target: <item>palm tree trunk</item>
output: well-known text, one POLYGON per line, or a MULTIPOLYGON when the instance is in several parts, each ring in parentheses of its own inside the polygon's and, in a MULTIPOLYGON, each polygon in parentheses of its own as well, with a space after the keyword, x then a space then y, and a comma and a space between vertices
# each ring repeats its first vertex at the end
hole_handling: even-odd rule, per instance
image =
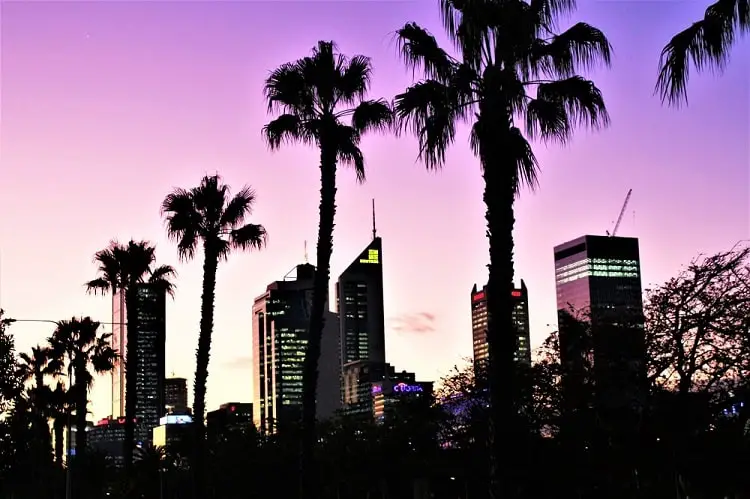
POLYGON ((336 179, 336 159, 335 152, 330 150, 321 136, 321 184, 319 213, 320 217, 317 250, 317 258, 312 300, 308 341, 304 364, 303 377, 302 432, 300 462, 300 499, 315 498, 319 495, 315 465, 314 452, 316 441, 315 429, 316 415, 316 392, 318 376, 318 365, 321 349, 322 334, 325 323, 324 314, 329 292, 330 260, 332 252, 335 211, 336 179))
POLYGON ((55 461, 60 465, 62 464, 63 460, 64 449, 63 444, 65 426, 63 418, 57 417, 54 421, 54 434, 55 446, 54 451, 55 457, 55 461))
POLYGON ((136 326, 138 314, 137 305, 137 289, 132 282, 125 291, 126 295, 126 356, 124 360, 125 364, 125 438, 123 444, 123 451, 126 476, 133 477, 133 455, 135 444, 135 426, 137 395, 138 349, 137 351, 138 333, 136 326))
POLYGON ((216 276, 218 261, 218 253, 207 244, 204 247, 203 284, 201 303, 201 316, 199 337, 196 355, 196 371, 194 385, 193 423, 195 432, 193 464, 193 475, 195 495, 196 499, 203 499, 207 497, 206 490, 205 464, 206 450, 204 418, 205 414, 205 398, 210 356, 211 338, 214 321, 214 311, 216 276))
POLYGON ((80 458, 86 451, 87 440, 86 437, 86 425, 88 398, 87 388, 84 382, 86 366, 77 365, 81 362, 76 359, 75 374, 76 378, 75 382, 76 404, 76 436, 75 443, 76 459, 80 458))
POLYGON ((515 327, 513 323, 511 293, 513 288, 514 270, 513 253, 514 245, 512 233, 515 221, 513 210, 516 180, 513 174, 516 169, 516 159, 508 154, 513 149, 503 145, 503 141, 496 138, 508 135, 509 130, 493 130, 480 139, 480 150, 483 166, 483 175, 485 183, 484 197, 490 258, 487 296, 488 316, 487 336, 489 359, 487 370, 491 408, 489 422, 490 466, 490 498, 512 499, 516 494, 511 465, 513 459, 503 459, 504 455, 514 456, 515 449, 514 440, 517 420, 514 409, 514 391, 516 387, 516 376, 514 360, 516 345, 515 327))

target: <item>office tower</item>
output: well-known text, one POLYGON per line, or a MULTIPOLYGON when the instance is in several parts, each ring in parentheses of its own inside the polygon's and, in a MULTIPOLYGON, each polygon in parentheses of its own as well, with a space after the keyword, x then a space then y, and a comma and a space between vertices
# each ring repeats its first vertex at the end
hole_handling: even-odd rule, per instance
POLYGON ((166 378, 164 386, 164 397, 166 413, 175 414, 184 414, 188 412, 187 380, 184 378, 171 377, 173 378, 166 378))
POLYGON ((366 360, 374 362, 385 362, 385 354, 383 292, 382 241, 373 231, 373 240, 339 277, 336 287, 336 291, 339 319, 342 365, 358 361, 366 360))
MULTIPOLYGON (((516 335, 516 351, 513 358, 517 361, 527 365, 531 365, 530 333, 528 299, 528 292, 525 282, 521 279, 521 287, 511 290, 511 298, 513 302, 513 310, 512 315, 515 326, 515 332, 509 332, 516 335)), ((487 339, 488 320, 487 301, 487 285, 478 291, 476 284, 472 287, 471 296, 472 324, 474 364, 479 366, 486 362, 489 354, 487 339)))
MULTIPOLYGON (((262 432, 272 432, 298 422, 301 417, 304 361, 307 344, 315 267, 309 264, 302 264, 280 281, 276 281, 268 285, 265 293, 255 299, 253 307, 253 380, 254 396, 253 407, 255 424, 262 432), (288 276, 292 273, 296 274, 292 279, 288 276)), ((319 363, 319 375, 317 391, 317 410, 319 419, 330 417, 340 406, 340 370, 337 315, 326 310, 319 363)))
POLYGON ((188 415, 174 415, 170 414, 159 418, 158 425, 152 428, 152 434, 150 437, 155 447, 163 447, 172 452, 185 455, 191 451, 194 432, 192 428, 192 416, 188 415))
POLYGON ((583 403, 582 394, 585 371, 590 370, 593 377, 598 408, 622 419, 623 409, 643 403, 645 376, 645 357, 642 295, 638 239, 633 238, 586 235, 555 247, 554 252, 561 359, 566 372, 564 382, 569 405, 580 407, 583 403))
POLYGON ((126 304, 121 292, 116 292, 113 298, 113 346, 122 355, 122 359, 117 362, 112 375, 113 417, 125 416, 126 377, 125 372, 127 349, 127 329, 135 326, 137 343, 138 366, 136 380, 136 416, 146 436, 150 439, 151 429, 159 424, 159 418, 164 414, 164 399, 166 320, 166 291, 160 287, 144 283, 137 285, 136 292, 137 311, 135 324, 127 324, 126 304))
POLYGON ((218 409, 208 412, 206 418, 206 430, 208 442, 216 442, 229 438, 232 433, 237 432, 246 432, 252 430, 253 426, 253 403, 230 402, 221 405, 218 409))

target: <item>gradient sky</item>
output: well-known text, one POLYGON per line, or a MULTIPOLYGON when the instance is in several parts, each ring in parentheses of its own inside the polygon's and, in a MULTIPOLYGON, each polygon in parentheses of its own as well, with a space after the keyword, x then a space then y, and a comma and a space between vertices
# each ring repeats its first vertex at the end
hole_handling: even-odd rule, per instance
MULTIPOLYGON (((112 238, 142 238, 156 242, 158 262, 178 265, 178 294, 168 305, 167 371, 193 379, 199 315, 201 262, 178 263, 175 247, 166 240, 158 207, 173 186, 193 187, 204 174, 218 171, 235 188, 251 183, 259 195, 253 221, 264 224, 271 235, 263 252, 233 255, 218 271, 215 328, 208 391, 209 410, 226 401, 251 401, 251 310, 253 298, 303 260, 305 239, 312 255, 317 232, 318 175, 316 150, 297 145, 270 154, 261 139, 260 129, 268 120, 260 90, 267 72, 282 63, 306 55, 318 39, 334 39, 344 53, 371 55, 375 69, 372 96, 391 98, 413 80, 397 58, 392 31, 411 20, 441 34, 435 1, 259 2, 4 2, 0 3, 1 52, 0 235, 2 306, 11 317, 53 319, 84 315, 111 321, 110 300, 86 295, 81 284, 95 275, 92 255, 112 238)), ((586 233, 602 234, 613 225, 629 187, 634 191, 619 234, 640 237, 644 287, 664 281, 699 252, 715 252, 748 237, 749 228, 750 48, 747 38, 734 49, 732 64, 722 76, 692 77, 688 109, 666 109, 653 94, 660 49, 670 36, 700 17, 706 2, 649 2, 583 1, 573 20, 585 20, 605 30, 615 49, 613 69, 592 74, 604 94, 614 123, 608 130, 595 134, 581 132, 569 147, 536 145, 542 171, 540 188, 517 202, 516 274, 529 285, 532 343, 537 345, 555 326, 553 246, 586 233)), ((469 151, 464 129, 450 151, 444 171, 428 174, 417 160, 414 139, 371 136, 363 144, 368 166, 368 183, 358 186, 351 171, 340 172, 332 273, 335 278, 370 239, 370 198, 376 198, 379 235, 383 236, 387 356, 398 369, 415 370, 421 379, 435 379, 471 353, 469 292, 473 284, 485 282, 487 255, 479 167, 469 151)), ((50 334, 48 324, 13 325, 19 349, 26 350, 50 334)), ((109 379, 101 378, 92 393, 96 418, 109 414, 109 379)))

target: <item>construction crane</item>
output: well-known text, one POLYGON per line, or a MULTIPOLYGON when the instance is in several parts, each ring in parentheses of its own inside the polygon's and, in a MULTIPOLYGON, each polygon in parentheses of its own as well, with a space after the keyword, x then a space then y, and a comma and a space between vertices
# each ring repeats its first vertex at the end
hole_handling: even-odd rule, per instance
POLYGON ((613 229, 612 232, 606 231, 608 237, 612 237, 616 237, 615 236, 620 225, 626 209, 630 199, 632 192, 630 188, 626 195, 625 199, 618 217, 613 229))

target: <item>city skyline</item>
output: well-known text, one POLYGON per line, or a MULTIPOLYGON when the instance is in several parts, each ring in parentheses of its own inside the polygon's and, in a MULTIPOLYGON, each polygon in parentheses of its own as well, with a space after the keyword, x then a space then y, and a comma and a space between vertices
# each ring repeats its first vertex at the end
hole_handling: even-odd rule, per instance
MULTIPOLYGON (((105 322, 111 315, 111 299, 87 296, 82 285, 96 271, 90 258, 112 238, 153 240, 159 264, 178 264, 176 248, 166 240, 158 205, 174 186, 196 186, 204 173, 218 171, 236 191, 247 182, 257 190, 258 200, 252 221, 267 226, 270 238, 267 250, 234 255, 218 271, 215 331, 207 401, 209 411, 227 400, 251 401, 251 301, 271 282, 304 260, 304 241, 314 256, 318 191, 317 150, 296 145, 270 154, 260 139, 260 127, 268 121, 260 90, 268 70, 307 54, 318 39, 335 39, 343 53, 371 55, 375 67, 372 95, 391 98, 413 80, 398 58, 391 33, 405 22, 415 20, 444 40, 436 9, 423 9, 419 3, 331 3, 297 4, 283 13, 285 24, 272 23, 285 4, 259 3, 2 3, 0 14, 3 72, 0 190, 0 304, 11 318, 56 320, 84 314, 105 322), (284 43, 268 44, 270 25, 284 43), (241 375, 247 383, 231 383, 241 375)), ((659 50, 671 36, 702 15, 703 4, 582 2, 572 20, 585 20, 603 29, 615 47, 614 69, 590 74, 603 91, 614 124, 596 135, 581 131, 569 147, 535 145, 542 171, 538 192, 524 191, 517 205, 516 275, 528 283, 533 347, 539 344, 556 324, 553 247, 572 238, 611 230, 627 190, 633 187, 633 197, 618 234, 640 238, 644 287, 664 281, 697 254, 718 251, 748 237, 748 79, 750 48, 745 39, 732 51, 732 61, 722 78, 692 74, 688 109, 663 108, 653 93, 659 50)), ((471 353, 471 316, 464 297, 472 283, 486 281, 487 246, 479 169, 461 129, 442 173, 427 173, 419 162, 414 138, 370 137, 363 142, 368 168, 368 183, 356 185, 352 172, 341 169, 331 276, 336 277, 369 240, 371 197, 378 202, 378 226, 388 258, 384 271, 387 358, 395 365, 416 372, 420 379, 436 379, 471 353)), ((177 296, 167 302, 167 370, 194 381, 202 261, 178 265, 177 296)), ((18 349, 25 352, 52 333, 47 324, 14 324, 18 349)), ((106 415, 110 394, 108 377, 99 379, 92 393, 94 420, 106 415)))

